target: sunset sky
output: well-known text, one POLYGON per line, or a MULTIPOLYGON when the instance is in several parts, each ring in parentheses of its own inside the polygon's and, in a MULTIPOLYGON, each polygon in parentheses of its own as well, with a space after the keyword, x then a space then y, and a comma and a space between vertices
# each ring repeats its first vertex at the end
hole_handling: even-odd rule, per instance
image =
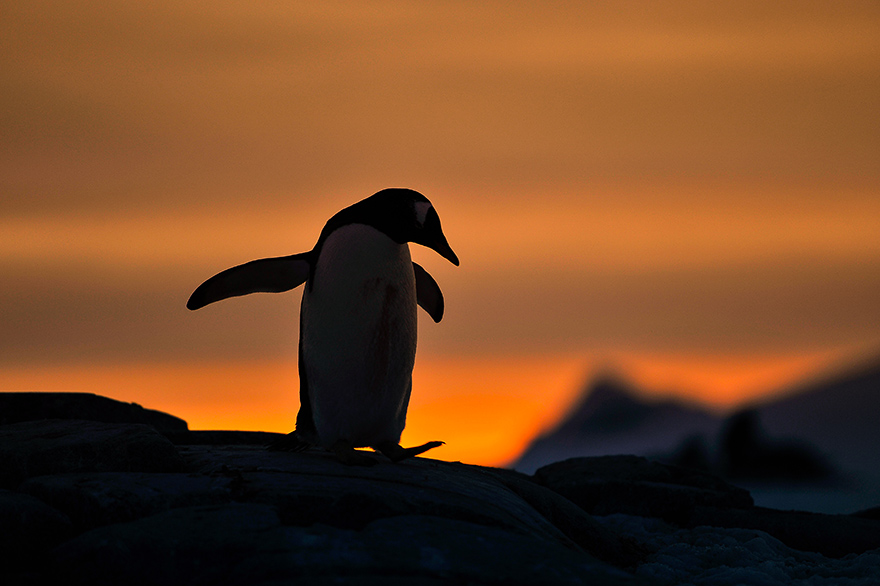
POLYGON ((291 431, 298 406, 296 349, 300 291, 233 299, 190 313, 184 303, 197 284, 218 271, 251 259, 308 251, 333 213, 387 186, 411 187, 432 199, 461 267, 415 244, 412 256, 438 280, 446 299, 446 315, 439 325, 422 313, 413 397, 404 445, 445 439, 431 457, 501 465, 562 414, 596 372, 616 371, 655 395, 676 395, 728 409, 862 356, 880 353, 880 1, 866 1, 348 2, 144 2, 11 0, 0 8, 0 390, 73 390, 94 392, 174 413, 196 428, 291 431))

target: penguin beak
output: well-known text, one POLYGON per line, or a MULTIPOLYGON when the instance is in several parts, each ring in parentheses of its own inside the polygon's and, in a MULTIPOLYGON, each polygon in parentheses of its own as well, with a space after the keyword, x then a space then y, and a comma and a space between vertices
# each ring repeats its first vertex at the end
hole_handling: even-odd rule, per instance
POLYGON ((457 256, 451 248, 441 232, 440 236, 442 240, 433 245, 428 245, 444 258, 450 261, 454 266, 459 266, 459 260, 457 256))
POLYGON ((457 256, 451 248, 442 230, 438 214, 432 207, 427 213, 423 227, 419 235, 419 239, 413 241, 435 251, 456 266, 459 266, 459 260, 457 256))

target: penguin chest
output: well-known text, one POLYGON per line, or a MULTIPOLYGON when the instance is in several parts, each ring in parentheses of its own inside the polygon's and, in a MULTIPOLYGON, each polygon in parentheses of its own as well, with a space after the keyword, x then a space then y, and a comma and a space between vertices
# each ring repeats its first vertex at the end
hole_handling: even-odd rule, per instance
POLYGON ((322 444, 329 447, 340 439, 358 446, 368 446, 387 441, 398 442, 405 422, 417 341, 417 310, 415 280, 408 245, 395 242, 374 228, 354 223, 337 230, 323 243, 310 285, 304 293, 301 326, 301 350, 316 429, 322 444))

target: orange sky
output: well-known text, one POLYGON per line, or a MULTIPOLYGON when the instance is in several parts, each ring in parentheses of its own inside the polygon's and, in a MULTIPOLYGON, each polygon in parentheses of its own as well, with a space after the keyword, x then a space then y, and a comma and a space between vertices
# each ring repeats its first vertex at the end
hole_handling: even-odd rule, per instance
POLYGON ((191 314, 183 306, 192 288, 216 271, 247 260, 308 250, 331 214, 385 186, 409 186, 432 198, 462 266, 455 268, 428 250, 414 248, 413 256, 435 276, 446 295, 447 313, 440 325, 421 318, 416 384, 406 441, 447 440, 437 457, 500 464, 561 413, 594 371, 614 367, 654 393, 670 393, 727 408, 880 347, 880 5, 875 2, 697 2, 509 3, 329 2, 315 5, 167 2, 146 3, 6 1, 0 21, 0 390, 89 390, 175 412, 197 427, 287 430, 296 411, 296 330, 299 293, 233 300, 191 314))

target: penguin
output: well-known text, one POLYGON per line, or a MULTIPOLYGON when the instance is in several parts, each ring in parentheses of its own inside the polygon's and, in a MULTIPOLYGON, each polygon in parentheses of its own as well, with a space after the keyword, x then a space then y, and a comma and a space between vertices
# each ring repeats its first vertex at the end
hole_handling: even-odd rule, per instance
POLYGON ((445 300, 437 283, 426 270, 411 260, 409 242, 429 247, 456 266, 460 263, 443 233, 437 212, 425 195, 411 189, 387 188, 336 213, 325 224, 313 249, 295 255, 255 260, 220 272, 197 287, 186 304, 191 311, 223 299, 258 292, 284 292, 305 284, 301 303, 298 358, 300 405, 294 431, 268 447, 273 450, 300 451, 316 445, 334 453, 341 462, 354 465, 374 465, 376 460, 354 448, 370 447, 395 463, 444 444, 440 440, 405 449, 400 444, 411 392, 417 339, 417 306, 423 308, 436 323, 442 320, 445 300))

